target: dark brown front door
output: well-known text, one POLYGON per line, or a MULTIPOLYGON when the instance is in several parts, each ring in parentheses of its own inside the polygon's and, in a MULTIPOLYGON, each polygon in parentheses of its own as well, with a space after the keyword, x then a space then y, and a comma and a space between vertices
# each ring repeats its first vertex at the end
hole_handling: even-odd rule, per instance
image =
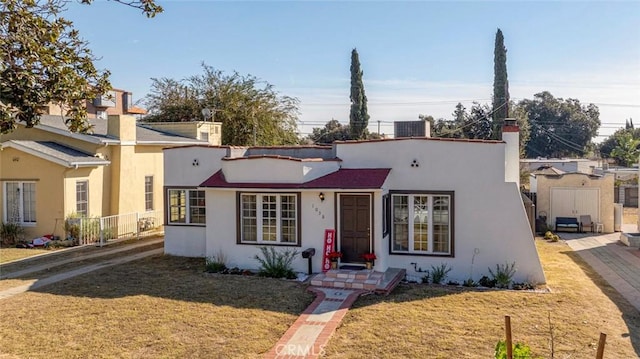
POLYGON ((370 224, 371 218, 370 205, 371 199, 370 195, 340 195, 340 251, 343 253, 342 262, 347 263, 363 263, 362 254, 371 252, 370 233, 370 224))

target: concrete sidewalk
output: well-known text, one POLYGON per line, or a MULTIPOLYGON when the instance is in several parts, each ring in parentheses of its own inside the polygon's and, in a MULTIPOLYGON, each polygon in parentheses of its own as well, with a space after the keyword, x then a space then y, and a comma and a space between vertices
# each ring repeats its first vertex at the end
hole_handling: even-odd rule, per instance
POLYGON ((164 253, 164 248, 158 248, 114 259, 104 261, 94 264, 85 266, 40 279, 35 279, 29 280, 27 284, 0 291, 0 300, 31 290, 47 285, 71 278, 76 276, 112 266, 129 262, 153 255, 162 254, 164 253))
POLYGON ((351 306, 359 296, 367 292, 363 290, 333 288, 309 287, 309 290, 316 294, 316 298, 285 333, 272 349, 264 357, 269 359, 300 358, 316 358, 324 356, 326 346, 330 338, 351 306))
MULTIPOLYGON (((85 253, 81 254, 77 253, 73 253, 70 257, 64 258, 66 253, 61 253, 51 252, 61 257, 60 259, 39 264, 38 263, 38 259, 44 259, 44 256, 35 257, 29 257, 0 265, 0 279, 11 279, 21 277, 33 273, 71 263, 84 260, 97 258, 148 246, 151 246, 163 242, 165 238, 159 238, 140 242, 133 242, 129 244, 122 245, 112 249, 102 248, 94 248, 99 251, 91 253, 85 253), (7 273, 2 269, 21 261, 26 262, 33 262, 34 264, 24 269, 7 273)), ((82 249, 82 247, 74 247, 78 248, 82 249)))
MULTIPOLYGON (((561 238, 604 279, 624 297, 640 312, 640 249, 626 246, 619 241, 620 232, 606 234, 562 233, 561 238)), ((623 225, 623 231, 628 233, 637 232, 635 225, 623 225)))

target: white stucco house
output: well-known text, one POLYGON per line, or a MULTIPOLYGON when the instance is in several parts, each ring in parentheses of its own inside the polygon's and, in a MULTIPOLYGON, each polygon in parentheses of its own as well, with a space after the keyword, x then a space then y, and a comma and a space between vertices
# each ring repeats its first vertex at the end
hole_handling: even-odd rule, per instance
MULTIPOLYGON (((433 138, 400 138, 384 140, 338 142, 330 146, 280 147, 253 147, 193 146, 164 149, 166 199, 165 254, 206 258, 221 251, 227 258, 229 266, 256 269, 258 264, 254 257, 262 246, 294 247, 300 250, 316 248, 312 264, 314 273, 321 271, 325 229, 334 229, 336 234, 336 250, 343 253, 342 264, 363 265, 362 254, 373 252, 378 257, 373 267, 377 272, 399 267, 411 275, 422 276, 415 270, 445 263, 453 268, 448 277, 459 281, 471 278, 477 280, 498 264, 515 262, 517 270, 514 280, 544 283, 545 279, 519 192, 518 128, 514 121, 507 121, 502 141, 460 140, 433 138)), ((300 256, 294 263, 296 271, 307 272, 307 260, 300 256)))

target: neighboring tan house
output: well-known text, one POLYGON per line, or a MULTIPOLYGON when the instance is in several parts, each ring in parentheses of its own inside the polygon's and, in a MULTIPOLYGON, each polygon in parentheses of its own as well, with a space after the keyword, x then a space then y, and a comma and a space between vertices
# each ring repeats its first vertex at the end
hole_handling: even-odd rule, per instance
MULTIPOLYGON (((448 277, 459 281, 472 278, 476 281, 497 265, 515 262, 517 270, 514 281, 544 283, 545 279, 519 191, 519 130, 514 120, 508 120, 503 130, 503 141, 430 138, 401 138, 382 140, 337 142, 330 146, 286 147, 236 147, 190 146, 165 149, 165 254, 195 257, 214 257, 221 253, 226 257, 228 266, 255 269, 259 266, 254 257, 262 246, 300 249, 315 248, 316 254, 312 259, 312 270, 317 273, 323 265, 324 230, 335 230, 335 250, 342 252, 342 265, 364 266, 363 253, 376 253, 374 269, 382 272, 391 268, 404 269, 408 275, 420 278, 425 274, 420 271, 445 263, 453 269, 448 277)), ((299 256, 293 262, 294 270, 307 272, 307 260, 299 256)))
MULTIPOLYGON (((29 129, 20 124, 12 133, 0 136, 0 199, 3 222, 12 221, 20 223, 26 230, 27 240, 49 234, 64 237, 64 219, 72 213, 93 217, 99 217, 122 214, 158 211, 164 207, 163 184, 163 149, 167 147, 201 144, 209 142, 152 129, 136 122, 134 117, 127 115, 111 115, 107 120, 95 119, 91 121, 94 126, 92 134, 69 133, 61 116, 43 115, 39 125, 29 129)), ((188 126, 199 127, 198 122, 184 124, 188 126)))
MULTIPOLYGON (((112 89, 102 96, 95 99, 86 101, 87 118, 92 119, 101 119, 106 120, 109 115, 132 115, 136 116, 145 115, 147 111, 139 107, 134 106, 133 101, 133 94, 127 91, 118 89, 112 89)), ((52 104, 42 107, 41 113, 45 115, 55 115, 60 116, 65 115, 60 106, 52 104)))

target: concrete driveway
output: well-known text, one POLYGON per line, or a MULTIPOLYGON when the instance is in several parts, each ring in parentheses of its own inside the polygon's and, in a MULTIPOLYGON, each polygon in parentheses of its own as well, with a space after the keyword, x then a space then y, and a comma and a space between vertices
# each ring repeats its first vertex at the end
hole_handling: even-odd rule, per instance
MULTIPOLYGON (((623 296, 640 312, 640 249, 626 246, 619 241, 620 232, 608 234, 588 233, 559 233, 560 237, 583 259, 614 288, 623 296)), ((638 232, 636 225, 623 225, 623 232, 634 233, 638 232)))

